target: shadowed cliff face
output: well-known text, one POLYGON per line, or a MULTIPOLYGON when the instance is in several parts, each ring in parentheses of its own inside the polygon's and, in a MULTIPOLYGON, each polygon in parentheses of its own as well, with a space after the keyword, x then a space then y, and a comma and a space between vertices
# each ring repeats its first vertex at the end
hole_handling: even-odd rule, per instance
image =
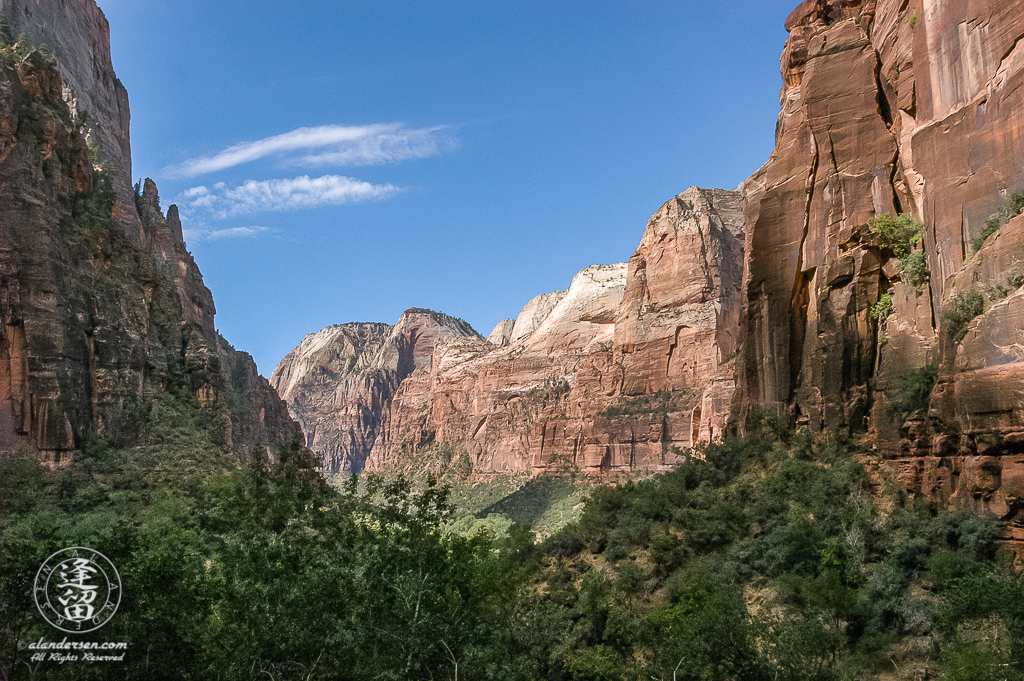
POLYGON ((1024 47, 1024 2, 919 0, 807 0, 786 21, 791 34, 782 55, 783 86, 776 147, 769 161, 744 184, 747 237, 743 325, 736 404, 740 416, 765 405, 815 429, 831 425, 868 430, 886 466, 896 469, 910 491, 937 502, 995 511, 1007 521, 1010 535, 1024 541, 1018 490, 1022 412, 1016 309, 1020 288, 1007 273, 1024 258, 1016 220, 1007 225, 975 255, 970 244, 1010 194, 1024 187, 1024 47), (867 225, 883 212, 910 212, 923 223, 923 238, 914 248, 927 262, 929 278, 913 287, 867 225), (891 410, 911 372, 930 364, 939 368, 929 410, 916 412, 904 423, 892 423, 891 410), (972 290, 982 295, 984 306, 960 344, 942 312, 972 290), (892 314, 875 321, 868 311, 885 293, 892 297, 892 314))
POLYGON ((133 208, 131 151, 129 131, 130 113, 128 93, 117 77, 111 60, 109 38, 109 24, 94 0, 73 0, 62 2, 54 0, 0 0, 0 10, 8 19, 14 36, 26 30, 36 45, 45 44, 58 63, 62 79, 62 97, 76 121, 85 113, 88 123, 82 127, 98 151, 97 163, 106 162, 113 175, 113 187, 119 219, 129 239, 139 246, 141 224, 133 208))
POLYGON ((107 24, 91 0, 67 3, 45 2, 4 6, 17 30, 27 30, 37 42, 63 46, 53 51, 60 61, 52 65, 37 52, 0 65, 0 292, 0 447, 31 445, 53 461, 62 462, 92 434, 128 442, 139 428, 148 404, 169 394, 184 395, 202 404, 222 434, 224 448, 246 456, 256 448, 272 452, 299 434, 280 399, 258 374, 250 356, 232 349, 215 331, 213 299, 184 243, 176 207, 161 212, 156 185, 147 180, 138 197, 128 184, 127 109, 116 106, 123 92, 110 70, 107 24), (66 102, 93 101, 98 107, 87 122, 66 102), (86 144, 87 136, 100 146, 95 154, 86 144), (69 83, 96 89, 78 92, 69 83))

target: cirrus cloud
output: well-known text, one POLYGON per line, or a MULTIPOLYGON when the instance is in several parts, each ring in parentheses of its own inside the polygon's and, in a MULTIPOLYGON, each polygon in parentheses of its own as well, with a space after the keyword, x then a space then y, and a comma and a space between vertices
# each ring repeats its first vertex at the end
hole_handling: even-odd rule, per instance
POLYGON ((359 126, 333 125, 301 128, 252 142, 245 142, 231 146, 211 156, 198 157, 164 169, 170 176, 191 177, 223 170, 270 156, 282 157, 285 165, 321 166, 325 165, 346 166, 376 165, 432 156, 454 147, 455 142, 443 134, 447 127, 409 128, 401 123, 383 123, 359 126))
POLYGON ((269 232, 269 228, 262 226, 241 226, 237 227, 218 229, 210 229, 205 227, 187 228, 183 229, 183 236, 187 242, 192 243, 217 240, 229 238, 251 238, 261 234, 269 232))
POLYGON ((181 203, 189 211, 207 212, 217 219, 266 211, 280 211, 385 199, 401 191, 399 187, 389 184, 374 184, 345 176, 329 175, 314 178, 305 175, 290 179, 249 180, 239 185, 229 186, 221 181, 209 187, 195 186, 183 192, 181 203))

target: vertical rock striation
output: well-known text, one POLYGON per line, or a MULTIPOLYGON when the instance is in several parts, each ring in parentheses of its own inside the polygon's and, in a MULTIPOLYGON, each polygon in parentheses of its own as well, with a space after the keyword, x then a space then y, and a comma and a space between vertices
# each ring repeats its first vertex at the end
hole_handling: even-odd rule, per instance
POLYGON ((768 405, 815 429, 830 425, 869 430, 885 465, 896 470, 910 491, 937 502, 994 511, 1006 519, 1009 536, 1024 545, 1024 507, 1017 489, 1021 466, 1020 424, 1024 418, 1014 332, 1020 281, 1009 274, 1021 259, 1018 221, 1011 221, 975 255, 970 244, 1010 193, 1024 188, 1024 2, 912 0, 807 0, 786 21, 790 35, 782 55, 783 88, 776 146, 768 162, 744 184, 747 235, 743 325, 736 404, 740 415, 768 405), (915 249, 927 263, 928 279, 914 286, 868 227, 873 217, 885 212, 910 212, 923 223, 923 237, 915 249), (912 371, 931 364, 939 370, 929 409, 912 412, 909 422, 891 423, 892 408, 912 371), (984 308, 960 343, 943 312, 972 289, 984 297, 984 308), (868 312, 884 293, 892 298, 892 313, 876 321, 868 312))
POLYGON ((14 36, 26 31, 36 45, 45 44, 58 63, 62 79, 61 97, 67 105, 72 118, 95 145, 99 157, 92 160, 98 163, 105 163, 114 175, 113 188, 115 193, 118 218, 130 239, 138 245, 140 234, 139 218, 133 207, 131 151, 129 130, 130 112, 128 93, 115 74, 110 53, 110 25, 94 0, 44 0, 0 0, 0 11, 8 18, 14 36))

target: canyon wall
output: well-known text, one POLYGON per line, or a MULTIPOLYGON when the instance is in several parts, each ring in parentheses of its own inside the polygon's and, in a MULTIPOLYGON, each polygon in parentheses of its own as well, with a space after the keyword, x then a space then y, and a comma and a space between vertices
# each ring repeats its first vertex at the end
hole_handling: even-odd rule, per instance
POLYGON ((500 322, 486 341, 474 333, 436 333, 429 345, 433 352, 411 364, 410 372, 380 373, 377 346, 352 342, 351 335, 371 325, 342 325, 309 335, 275 370, 271 378, 306 431, 308 445, 322 456, 325 469, 419 472, 426 466, 439 473, 453 467, 467 474, 586 472, 605 475, 621 472, 662 470, 679 461, 679 450, 722 436, 734 388, 732 359, 737 349, 743 250, 741 195, 735 192, 692 188, 665 204, 648 222, 640 244, 629 263, 591 267, 577 273, 568 289, 537 296, 526 304, 516 318, 500 322))
POLYGON ((270 383, 287 402, 291 413, 305 433, 307 446, 319 455, 323 470, 334 473, 357 473, 362 470, 379 431, 381 421, 399 384, 418 369, 430 366, 435 346, 449 338, 484 341, 467 323, 440 313, 413 308, 406 311, 394 326, 378 323, 354 323, 332 326, 310 334, 280 362, 271 374, 270 383))
POLYGON ((994 511, 1004 518, 1012 538, 1024 539, 1021 523, 1022 413, 1018 301, 1022 293, 1013 270, 1024 258, 1015 220, 974 253, 971 243, 1012 193, 1024 188, 1024 46, 1024 3, 957 0, 807 0, 786 21, 790 35, 782 55, 783 86, 775 149, 767 163, 744 184, 747 236, 743 299, 743 334, 737 376, 736 410, 739 417, 766 406, 816 430, 832 426, 869 432, 882 465, 894 471, 911 492, 939 503, 994 511), (912 248, 927 264, 927 279, 912 282, 897 256, 870 227, 876 215, 908 212, 922 222, 922 239, 912 248), (891 407, 908 391, 908 377, 935 365, 938 378, 927 408, 894 417, 891 407), (972 290, 983 300, 962 343, 947 311, 963 303, 972 290), (871 315, 885 295, 891 302, 891 313, 871 315))
POLYGON ((628 264, 591 267, 577 274, 568 290, 533 299, 516 319, 516 329, 529 319, 525 336, 514 330, 510 344, 498 349, 454 343, 437 348, 432 366, 402 384, 371 454, 371 470, 405 470, 433 444, 442 442, 456 453, 466 453, 472 473, 527 472, 535 475, 579 471, 600 475, 665 470, 681 460, 682 450, 721 436, 727 419, 733 384, 730 357, 736 350, 742 266, 742 214, 740 196, 734 192, 692 188, 665 204, 648 222, 639 246, 628 264), (553 300, 557 301, 539 324, 535 317, 553 300))
POLYGON ((137 246, 143 239, 139 217, 134 209, 134 200, 130 137, 130 111, 128 93, 114 71, 110 53, 110 25, 94 0, 0 0, 0 11, 6 16, 15 38, 25 31, 36 46, 44 45, 57 61, 62 80, 61 95, 78 127, 94 144, 94 162, 105 164, 114 177, 112 184, 116 197, 115 210, 126 234, 137 246))
POLYGON ((567 290, 537 296, 484 340, 452 337, 436 344, 431 357, 397 384, 376 425, 366 469, 414 472, 424 460, 474 473, 659 470, 677 462, 677 451, 743 428, 748 416, 768 408, 798 427, 865 433, 874 450, 870 464, 894 474, 909 491, 939 505, 997 512, 1017 549, 1024 549, 1024 346, 1021 307, 1024 303, 1024 219, 1008 213, 1007 200, 1024 188, 1024 0, 806 0, 787 18, 776 146, 767 162, 740 186, 741 194, 690 188, 653 215, 629 264, 582 270, 567 290), (879 233, 882 215, 906 215, 911 233, 895 241, 879 233), (1002 217, 982 235, 994 213, 1002 217))
POLYGON ((147 402, 185 395, 199 401, 222 430, 224 447, 246 457, 256 448, 272 453, 301 434, 282 401, 257 372, 251 357, 235 350, 215 331, 213 299, 184 243, 176 206, 161 211, 156 185, 148 179, 136 192, 131 186, 127 99, 110 66, 109 27, 92 0, 28 2, 0 0, 15 33, 28 32, 36 44, 47 43, 56 59, 55 64, 37 51, 23 58, 12 55, 0 61, 0 321, 0 448, 29 445, 54 462, 63 462, 92 435, 123 439, 139 428, 147 402))

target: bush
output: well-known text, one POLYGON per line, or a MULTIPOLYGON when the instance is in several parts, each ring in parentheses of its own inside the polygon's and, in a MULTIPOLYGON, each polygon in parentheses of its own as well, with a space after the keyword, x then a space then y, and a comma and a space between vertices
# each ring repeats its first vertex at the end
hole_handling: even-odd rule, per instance
POLYGON ((888 212, 874 218, 870 225, 871 230, 879 235, 882 246, 892 251, 899 260, 899 271, 906 281, 914 288, 915 294, 920 295, 923 283, 928 280, 930 274, 924 253, 913 252, 914 247, 923 237, 923 223, 914 220, 909 213, 903 213, 893 218, 888 212))
POLYGON ((622 397, 619 402, 604 409, 597 415, 607 418, 612 418, 620 416, 628 416, 660 413, 667 414, 677 409, 674 400, 675 394, 667 389, 654 393, 641 395, 633 397, 622 397))
POLYGON ((920 252, 913 252, 901 259, 899 267, 901 274, 906 278, 907 282, 913 286, 916 294, 920 295, 922 285, 929 279, 930 273, 924 253, 920 252))
POLYGON ((1018 265, 1015 265, 1004 272, 1008 286, 1014 291, 1024 285, 1024 268, 1018 265))
POLYGON ((899 379, 891 397, 885 408, 885 414, 889 421, 898 424, 903 423, 907 417, 927 406, 929 396, 937 379, 937 367, 933 365, 927 365, 903 376, 899 379))
POLYGON ((870 226, 871 230, 879 235, 883 247, 890 249, 897 257, 901 259, 909 255, 913 247, 923 237, 923 224, 914 220, 909 213, 902 213, 895 217, 886 212, 871 221, 870 226))
POLYGON ((878 302, 870 309, 870 315, 872 319, 878 319, 880 323, 884 322, 892 311, 893 307, 892 296, 887 293, 882 295, 878 302))
POLYGON ((971 240, 971 246, 973 251, 976 252, 980 250, 988 237, 998 231, 1001 225, 997 224, 993 225, 990 219, 982 230, 979 236, 971 240))
POLYGON ((972 289, 960 293, 947 305, 942 314, 942 322, 956 344, 962 341, 966 334, 969 323, 976 317, 984 312, 984 300, 980 292, 972 289))

